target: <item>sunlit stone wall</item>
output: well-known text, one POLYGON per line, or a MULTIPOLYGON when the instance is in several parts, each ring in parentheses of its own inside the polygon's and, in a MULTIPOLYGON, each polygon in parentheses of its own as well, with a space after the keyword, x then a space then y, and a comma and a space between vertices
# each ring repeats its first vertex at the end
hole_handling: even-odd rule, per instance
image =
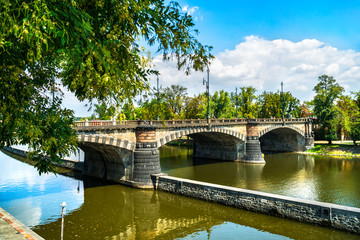
POLYGON ((325 203, 289 197, 261 192, 219 185, 196 181, 161 175, 152 175, 152 177, 155 189, 195 198, 257 212, 294 220, 302 222, 306 222, 359 234, 360 234, 360 208, 347 207, 334 204, 325 203))

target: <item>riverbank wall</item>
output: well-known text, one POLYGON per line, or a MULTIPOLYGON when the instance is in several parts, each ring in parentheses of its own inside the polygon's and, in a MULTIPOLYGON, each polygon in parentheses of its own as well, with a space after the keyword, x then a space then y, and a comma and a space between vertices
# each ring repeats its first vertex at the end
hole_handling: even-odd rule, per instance
POLYGON ((173 193, 233 207, 252 211, 302 222, 310 223, 322 226, 329 227, 357 234, 360 234, 360 209, 333 204, 289 197, 250 190, 237 188, 202 182, 168 176, 159 174, 160 175, 152 175, 154 187, 157 190, 173 193))
MULTIPOLYGON (((318 225, 332 228, 357 234, 360 234, 360 208, 356 208, 327 203, 289 197, 273 194, 250 190, 208 183, 186 179, 168 176, 165 174, 151 175, 155 190, 163 191, 194 198, 242 209, 248 210, 265 214, 318 225)), ((71 160, 65 160, 58 166, 74 170, 82 171, 83 167, 83 162, 71 160)), ((26 157, 27 152, 19 149, 8 147, 3 147, 5 151, 12 153, 16 155, 26 157)), ((125 183, 124 185, 132 186, 125 183)))

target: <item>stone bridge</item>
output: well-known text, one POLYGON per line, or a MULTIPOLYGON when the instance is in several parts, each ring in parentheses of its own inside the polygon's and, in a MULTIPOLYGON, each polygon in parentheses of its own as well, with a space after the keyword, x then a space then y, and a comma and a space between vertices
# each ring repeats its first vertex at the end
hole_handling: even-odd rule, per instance
POLYGON ((208 120, 198 120, 143 121, 99 121, 101 120, 75 122, 74 127, 78 135, 79 146, 85 153, 84 163, 85 167, 84 173, 95 177, 102 178, 124 184, 142 188, 152 187, 150 175, 161 173, 158 148, 167 143, 185 136, 193 138, 193 154, 194 158, 200 158, 261 164, 265 163, 262 152, 284 152, 303 151, 313 146, 312 128, 311 119, 214 119, 208 120))

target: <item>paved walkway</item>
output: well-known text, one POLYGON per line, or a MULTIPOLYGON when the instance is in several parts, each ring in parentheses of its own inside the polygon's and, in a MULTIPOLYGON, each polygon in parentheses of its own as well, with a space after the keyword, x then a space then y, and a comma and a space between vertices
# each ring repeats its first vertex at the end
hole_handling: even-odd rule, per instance
POLYGON ((44 240, 44 239, 27 227, 8 213, 3 209, 0 206, 0 240, 44 240))

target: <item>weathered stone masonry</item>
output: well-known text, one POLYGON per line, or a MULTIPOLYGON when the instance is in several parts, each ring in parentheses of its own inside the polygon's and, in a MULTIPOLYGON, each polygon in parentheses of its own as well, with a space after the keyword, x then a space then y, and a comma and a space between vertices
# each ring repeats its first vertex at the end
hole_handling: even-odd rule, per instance
POLYGON ((250 163, 265 163, 261 150, 295 151, 304 150, 312 145, 311 124, 310 119, 230 119, 213 119, 209 121, 203 120, 142 121, 127 121, 123 122, 113 121, 94 121, 76 122, 74 128, 78 134, 79 147, 85 152, 84 174, 142 188, 152 188, 150 174, 156 174, 161 172, 158 147, 184 136, 189 136, 193 138, 194 142, 193 156, 197 158, 214 159, 228 161, 240 161, 250 163))
POLYGON ((325 226, 353 233, 360 234, 360 209, 332 204, 300 199, 255 191, 225 186, 179 178, 161 175, 152 175, 153 183, 155 189, 199 199, 252 211, 303 222, 325 226))
POLYGON ((136 130, 136 139, 137 141, 135 151, 134 150, 133 173, 131 179, 133 186, 138 187, 146 187, 151 184, 151 180, 149 177, 150 174, 154 173, 161 173, 159 153, 156 140, 156 127, 143 125, 145 126, 138 126, 136 130))

